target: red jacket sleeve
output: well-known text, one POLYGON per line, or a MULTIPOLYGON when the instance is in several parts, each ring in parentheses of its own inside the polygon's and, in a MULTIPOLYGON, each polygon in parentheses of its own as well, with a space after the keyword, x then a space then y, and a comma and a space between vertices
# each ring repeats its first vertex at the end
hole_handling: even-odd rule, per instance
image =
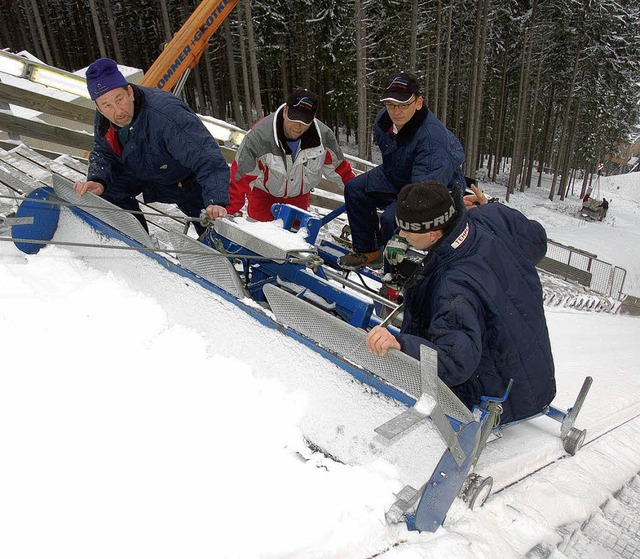
POLYGON ((232 163, 230 173, 230 202, 226 209, 229 214, 234 214, 241 210, 245 204, 246 196, 251 191, 250 183, 257 177, 247 174, 242 176, 236 181, 236 175, 238 168, 238 164, 235 159, 232 163))
POLYGON ((343 184, 346 184, 350 180, 355 177, 355 173, 354 173, 350 164, 345 158, 336 169, 336 171, 340 176, 342 180, 343 184))
POLYGON ((327 166, 333 166, 335 167, 335 171, 340 177, 344 185, 350 180, 355 177, 355 175, 349 162, 344 158, 336 167, 333 160, 331 152, 327 151, 324 164, 327 166))

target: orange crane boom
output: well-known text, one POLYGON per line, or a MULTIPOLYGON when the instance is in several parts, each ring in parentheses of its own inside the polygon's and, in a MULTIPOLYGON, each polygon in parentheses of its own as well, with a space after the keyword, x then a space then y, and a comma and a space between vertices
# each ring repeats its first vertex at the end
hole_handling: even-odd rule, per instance
POLYGON ((237 4, 239 0, 203 0, 175 35, 140 81, 140 85, 166 90, 172 90, 179 82, 183 84, 190 70, 196 66, 207 46, 210 38, 230 12, 237 4))

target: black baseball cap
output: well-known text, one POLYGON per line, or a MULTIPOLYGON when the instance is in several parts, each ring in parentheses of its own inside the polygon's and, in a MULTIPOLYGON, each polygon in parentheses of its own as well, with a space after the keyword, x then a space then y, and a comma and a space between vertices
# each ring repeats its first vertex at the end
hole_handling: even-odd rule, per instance
POLYGON ((394 101, 400 103, 404 103, 410 100, 413 95, 418 96, 419 94, 419 87, 417 79, 410 73, 403 72, 401 73, 395 74, 389 78, 384 92, 381 101, 394 101))
POLYGON ((308 125, 312 123, 316 115, 318 104, 318 96, 314 93, 306 89, 300 88, 292 92, 287 101, 287 119, 308 125))

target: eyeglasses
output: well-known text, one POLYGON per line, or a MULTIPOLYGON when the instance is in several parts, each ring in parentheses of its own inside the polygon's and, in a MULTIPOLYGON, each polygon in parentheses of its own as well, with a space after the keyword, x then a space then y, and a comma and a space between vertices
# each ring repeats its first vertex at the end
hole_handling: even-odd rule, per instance
POLYGON ((384 106, 388 111, 393 109, 397 109, 403 111, 405 111, 418 100, 415 97, 413 100, 407 103, 400 104, 394 103, 386 102, 383 104, 384 106))

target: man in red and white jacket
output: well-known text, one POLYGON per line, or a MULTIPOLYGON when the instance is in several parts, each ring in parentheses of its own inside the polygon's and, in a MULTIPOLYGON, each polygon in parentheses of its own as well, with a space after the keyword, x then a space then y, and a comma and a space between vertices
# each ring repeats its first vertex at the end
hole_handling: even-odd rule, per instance
POLYGON ((355 176, 349 163, 345 158, 332 130, 315 117, 318 105, 318 95, 305 89, 297 89, 289 96, 288 100, 273 113, 262 119, 248 132, 239 148, 231 167, 230 194, 230 203, 227 207, 227 213, 234 214, 241 210, 248 198, 247 216, 259 221, 273 221, 271 208, 274 203, 285 203, 308 210, 311 190, 318 186, 323 176, 332 181, 344 185, 355 176))

